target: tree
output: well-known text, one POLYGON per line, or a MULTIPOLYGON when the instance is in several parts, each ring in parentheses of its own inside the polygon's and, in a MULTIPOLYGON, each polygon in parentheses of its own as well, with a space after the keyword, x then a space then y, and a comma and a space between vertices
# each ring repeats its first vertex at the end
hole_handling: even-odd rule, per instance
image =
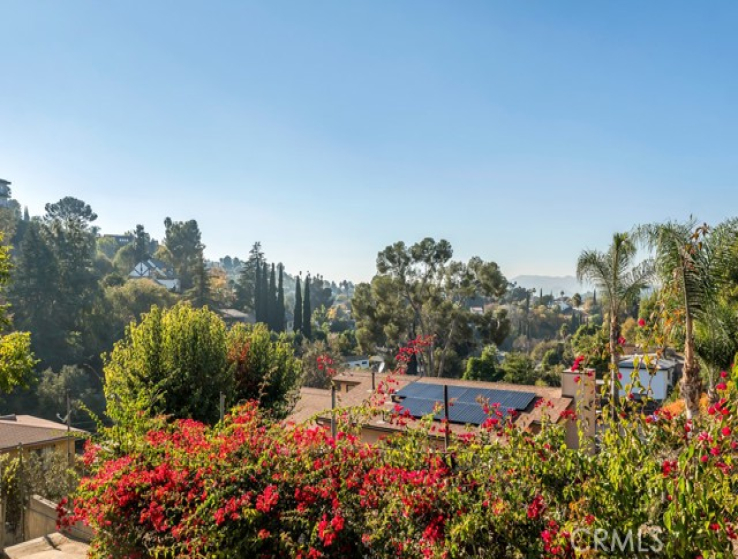
POLYGON ((463 376, 464 380, 496 382, 502 379, 504 372, 500 366, 498 359, 497 347, 494 345, 489 345, 484 348, 480 357, 472 357, 467 360, 466 369, 463 376))
POLYGON ((702 382, 700 376, 700 366, 696 355, 695 326, 696 322, 710 323, 710 317, 716 318, 717 295, 725 280, 724 272, 730 265, 725 261, 730 258, 738 237, 738 221, 730 220, 712 231, 706 224, 698 226, 693 218, 686 222, 669 222, 642 226, 636 230, 638 234, 655 253, 656 268, 663 283, 662 291, 679 303, 679 320, 684 330, 684 365, 680 388, 688 419, 699 416, 699 402, 702 392, 702 382))
POLYGON ((531 358, 522 353, 516 352, 509 352, 506 356, 502 366, 504 373, 504 381, 515 384, 532 385, 540 378, 535 370, 535 366, 531 358))
POLYGON ((278 289, 277 287, 276 317, 275 328, 277 332, 285 332, 285 305, 284 282, 284 267, 280 262, 279 266, 278 289))
POLYGON ((168 216, 165 220, 165 245, 171 255, 172 263, 179 278, 182 291, 184 292, 192 288, 195 284, 196 279, 202 272, 204 265, 203 252, 205 248, 201 241, 201 234, 196 220, 191 220, 184 222, 180 221, 174 222, 168 216))
MULTIPOLYGON (((264 322, 263 311, 262 292, 261 285, 262 277, 261 268, 262 266, 259 260, 254 261, 255 272, 253 292, 253 307, 255 314, 255 319, 257 323, 264 322)), ((248 279, 244 279, 242 275, 242 288, 245 295, 243 304, 248 305, 248 294, 246 294, 248 279)))
POLYGON ((357 335, 364 351, 370 349, 369 345, 389 345, 394 348, 417 334, 432 341, 419 358, 427 374, 438 376, 445 374, 448 360, 457 354, 454 345, 474 337, 470 329, 474 322, 473 314, 466 303, 474 297, 498 298, 503 294, 508 284, 495 262, 483 262, 477 256, 464 263, 451 260, 453 253, 451 246, 447 241, 427 238, 409 247, 403 241, 387 247, 377 256, 377 273, 369 286, 356 286, 353 303, 353 309, 359 331, 357 335))
POLYGON ((653 275, 653 264, 649 259, 638 265, 634 263, 637 253, 637 248, 627 233, 615 233, 612 244, 606 253, 594 250, 585 250, 580 254, 577 264, 577 277, 579 281, 586 280, 604 292, 609 316, 610 386, 610 392, 612 411, 616 413, 614 404, 617 398, 616 379, 618 368, 618 341, 620 334, 620 315, 625 305, 639 295, 642 290, 646 288, 653 275))
POLYGON ((47 213, 41 223, 30 222, 20 249, 16 279, 12 296, 16 304, 18 323, 34 333, 34 349, 45 365, 58 368, 67 363, 88 362, 96 357, 85 353, 84 340, 94 336, 90 316, 101 295, 96 257, 96 233, 90 222, 97 217, 86 203, 68 196, 55 204, 47 204, 47 213))
POLYGON ((66 413, 66 395, 70 396, 72 410, 75 415, 81 411, 83 406, 98 414, 102 414, 105 408, 104 398, 101 391, 94 389, 95 384, 88 373, 79 366, 64 365, 59 372, 55 372, 51 369, 47 369, 41 373, 41 377, 37 389, 37 394, 40 406, 52 418, 58 413, 66 413))
MULTIPOLYGON (((0 391, 5 393, 9 392, 16 386, 27 386, 30 382, 34 368, 37 363, 31 348, 31 335, 27 332, 10 331, 11 321, 8 316, 9 305, 0 303, 0 391)), ((0 300, 4 300, 4 292, 11 276, 11 265, 9 248, 2 243, 2 237, 0 237, 0 300)))
POLYGON ((269 290, 268 294, 269 308, 268 321, 270 329, 274 331, 278 331, 277 320, 278 312, 277 303, 278 305, 277 296, 277 291, 276 278, 275 265, 273 262, 271 265, 269 281, 269 290))
POLYGON ((278 417, 284 417, 289 411, 295 398, 301 374, 301 362, 295 358, 292 346, 285 336, 273 342, 268 328, 264 324, 248 325, 237 324, 228 332, 228 362, 231 364, 234 376, 234 402, 242 401, 257 400, 261 407, 272 410, 278 417))
POLYGON ((209 309, 194 309, 189 304, 180 303, 171 309, 164 311, 155 306, 139 323, 130 325, 126 330, 124 338, 116 343, 112 352, 105 359, 105 393, 110 417, 123 427, 134 425, 139 415, 165 415, 175 418, 188 418, 213 423, 219 418, 220 392, 231 396, 232 378, 228 368, 225 324, 209 309))
POLYGON ((332 288, 329 283, 320 276, 311 277, 310 286, 310 296, 312 308, 315 309, 323 306, 327 309, 331 307, 334 300, 332 288))
POLYGON ((263 262, 261 268, 260 292, 259 297, 259 303, 261 307, 261 312, 262 322, 269 325, 270 313, 271 313, 269 293, 268 266, 266 262, 263 262))
POLYGON ((311 297, 311 287, 310 289, 311 279, 309 273, 305 280, 303 305, 302 316, 302 333, 307 340, 312 340, 312 311, 310 295, 311 297))
POLYGON ((81 200, 68 196, 55 203, 47 203, 45 206, 45 213, 44 220, 48 222, 60 221, 65 223, 66 227, 71 227, 75 225, 79 227, 85 228, 97 219, 97 214, 93 212, 90 206, 81 200))
POLYGON ((106 313, 109 335, 109 347, 111 348, 115 341, 123 338, 127 326, 138 321, 155 306, 163 310, 170 308, 177 302, 178 297, 163 286, 150 279, 139 279, 126 282, 120 285, 105 287, 104 296, 106 303, 106 313))
POLYGON ((202 251, 197 255, 197 263, 195 269, 194 279, 192 288, 185 293, 186 298, 196 307, 203 307, 213 304, 210 280, 210 276, 206 268, 202 251))
POLYGON ((138 224, 133 232, 134 242, 133 240, 134 254, 134 259, 136 263, 144 261, 151 257, 152 242, 149 234, 145 230, 143 225, 138 224))
POLYGON ((582 297, 579 293, 575 293, 572 297, 572 304, 573 306, 578 308, 582 303, 582 297))
POLYGON ((297 333, 302 331, 302 308, 303 304, 302 302, 301 287, 300 278, 299 275, 296 279, 295 304, 294 308, 293 331, 297 333))
MULTIPOLYGON (((262 321, 261 312, 259 305, 261 274, 261 267, 264 257, 260 242, 255 242, 252 247, 249 254, 249 258, 245 263, 239 275, 238 281, 236 289, 237 303, 242 309, 251 311, 255 313, 257 322, 262 321)), ((238 259, 234 259, 233 264, 236 269, 238 259)))

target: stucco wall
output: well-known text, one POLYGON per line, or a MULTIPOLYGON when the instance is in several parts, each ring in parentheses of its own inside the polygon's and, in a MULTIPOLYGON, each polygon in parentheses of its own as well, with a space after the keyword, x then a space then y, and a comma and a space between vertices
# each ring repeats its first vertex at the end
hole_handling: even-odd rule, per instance
MULTIPOLYGON (((57 528, 56 524, 57 520, 56 503, 48 500, 38 495, 33 495, 30 500, 28 509, 25 516, 26 524, 26 531, 25 536, 27 540, 34 539, 57 532, 57 528)), ((65 532, 77 539, 90 542, 94 534, 89 528, 80 524, 65 529, 65 532)))

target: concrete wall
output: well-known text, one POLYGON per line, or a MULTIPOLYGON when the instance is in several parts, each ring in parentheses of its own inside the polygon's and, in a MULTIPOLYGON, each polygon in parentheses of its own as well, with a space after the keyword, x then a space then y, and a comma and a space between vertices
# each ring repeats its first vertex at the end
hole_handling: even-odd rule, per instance
MULTIPOLYGON (((57 515, 56 508, 57 504, 38 495, 33 495, 30 500, 28 509, 25 516, 26 528, 25 536, 26 540, 32 540, 50 534, 57 532, 57 515)), ((89 542, 94 535, 90 528, 78 523, 76 525, 64 530, 65 533, 77 539, 89 542)))

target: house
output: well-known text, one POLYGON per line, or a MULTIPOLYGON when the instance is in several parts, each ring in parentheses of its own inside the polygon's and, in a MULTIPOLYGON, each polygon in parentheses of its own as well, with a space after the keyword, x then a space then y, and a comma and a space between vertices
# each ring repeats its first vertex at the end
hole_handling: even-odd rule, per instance
POLYGON ((180 281, 176 276, 172 267, 159 259, 149 258, 149 259, 139 262, 129 274, 128 278, 135 279, 139 279, 143 278, 150 279, 172 291, 177 292, 180 290, 180 281))
POLYGON ((255 318, 253 314, 245 313, 236 309, 229 308, 227 309, 218 309, 217 312, 223 321, 228 325, 232 325, 237 323, 250 324, 255 324, 255 318))
POLYGON ((134 237, 131 235, 103 234, 101 238, 104 239, 110 239, 114 241, 119 248, 125 246, 134 242, 134 237))
POLYGON ((655 354, 636 354, 619 361, 618 370, 622 376, 620 394, 622 398, 631 392, 637 395, 646 395, 660 403, 666 399, 676 383, 677 379, 678 365, 677 361, 660 357, 655 354), (638 383, 643 387, 633 386, 631 390, 626 390, 626 385, 633 385, 638 383))
POLYGON ((368 369, 370 365, 369 364, 370 361, 368 356, 362 355, 358 356, 349 356, 345 357, 346 367, 350 369, 368 369))
MULTIPOLYGON (((489 417, 484 412, 482 400, 492 406, 498 403, 500 412, 525 431, 538 433, 546 416, 552 421, 566 425, 566 439, 569 446, 575 449, 580 443, 576 422, 568 419, 567 410, 574 410, 578 401, 588 401, 594 411, 594 383, 578 383, 573 380, 577 375, 571 372, 564 374, 561 388, 469 381, 458 379, 419 377, 411 375, 391 375, 359 370, 355 370, 334 376, 337 408, 357 407, 368 403, 379 387, 391 378, 394 394, 384 402, 382 412, 361 419, 362 440, 371 443, 413 427, 388 420, 390 415, 398 413, 417 418, 432 414, 439 427, 429 437, 429 445, 443 446, 442 414, 436 408, 443 403, 444 386, 449 396, 449 429, 458 435, 478 428, 489 417)), ((331 422, 332 391, 327 389, 302 388, 300 398, 288 420, 298 424, 312 419, 318 424, 328 426, 331 422)))
MULTIPOLYGON (((69 447, 70 435, 65 424, 59 423, 28 415, 11 415, 0 416, 0 454, 17 452, 20 447, 26 450, 32 450, 40 453, 55 452, 65 453, 73 451, 74 446, 72 441, 71 450, 69 447)), ((79 429, 71 428, 71 433, 86 433, 79 429)))

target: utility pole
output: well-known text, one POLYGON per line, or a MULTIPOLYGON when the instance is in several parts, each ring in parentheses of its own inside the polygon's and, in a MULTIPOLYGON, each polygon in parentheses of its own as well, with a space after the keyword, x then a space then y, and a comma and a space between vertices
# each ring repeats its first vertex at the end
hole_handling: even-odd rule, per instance
POLYGON ((71 408, 70 393, 68 389, 66 392, 66 414, 67 436, 67 444, 68 464, 71 468, 72 464, 71 439, 71 408))
POLYGON ((444 383, 443 387, 444 401, 444 417, 445 421, 444 430, 444 451, 448 453, 448 448, 450 443, 449 422, 449 402, 448 385, 444 383))
POLYGON ((331 434, 333 439, 335 439, 337 434, 336 421, 335 409, 336 405, 336 389, 335 384, 332 383, 331 388, 331 434))

